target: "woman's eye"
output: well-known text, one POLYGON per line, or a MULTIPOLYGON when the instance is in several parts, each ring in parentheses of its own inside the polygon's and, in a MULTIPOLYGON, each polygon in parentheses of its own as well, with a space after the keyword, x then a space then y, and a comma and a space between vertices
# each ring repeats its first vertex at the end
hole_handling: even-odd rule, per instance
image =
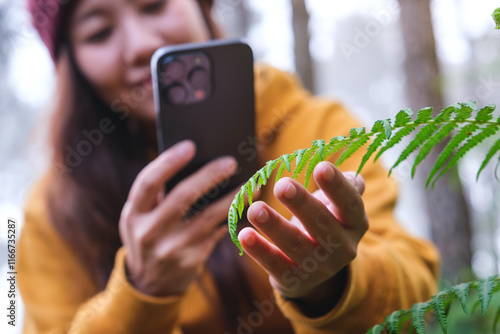
POLYGON ((97 43, 102 42, 111 35, 111 28, 105 28, 107 29, 103 29, 87 38, 86 42, 91 43, 97 43))
POLYGON ((143 7, 143 12, 150 14, 154 14, 160 11, 164 6, 166 2, 166 0, 161 0, 149 4, 143 7))

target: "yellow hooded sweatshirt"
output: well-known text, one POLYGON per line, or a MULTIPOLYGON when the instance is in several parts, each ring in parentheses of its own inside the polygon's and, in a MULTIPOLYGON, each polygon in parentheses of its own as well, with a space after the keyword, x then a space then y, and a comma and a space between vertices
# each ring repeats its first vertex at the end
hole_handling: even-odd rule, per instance
MULTIPOLYGON (((25 334, 87 333, 91 334, 138 333, 224 333, 220 316, 197 284, 192 284, 185 294, 160 298, 146 295, 134 289, 125 276, 124 259, 126 250, 123 246, 117 253, 113 271, 105 289, 101 292, 65 240, 56 232, 49 219, 44 192, 54 179, 48 172, 32 189, 25 208, 25 220, 18 246, 18 277, 19 287, 26 309, 24 328, 25 334)), ((396 186, 379 163, 369 162, 362 171, 367 186, 363 197, 370 225, 369 230, 359 243, 357 257, 348 265, 346 286, 339 302, 329 313, 317 318, 310 318, 301 313, 294 303, 273 292, 266 273, 249 258, 245 256, 257 273, 250 283, 257 311, 239 316, 237 333, 301 333, 363 333, 396 309, 409 308, 411 304, 429 299, 436 291, 439 268, 439 256, 434 246, 427 242, 410 236, 398 225, 392 214, 396 199, 396 186)), ((296 77, 262 64, 256 64, 256 131, 258 142, 258 156, 260 164, 297 149, 310 147, 313 141, 348 134, 349 129, 360 126, 338 103, 312 96, 302 88, 296 77)), ((286 217, 290 217, 289 213, 273 196, 271 183, 264 188, 260 199, 268 203, 286 217)), ((341 170, 356 170, 363 154, 362 149, 343 164, 341 170)), ((202 279, 211 295, 216 293, 210 272, 204 272, 202 279)), ((309 188, 311 192, 317 189, 313 181, 309 188)), ((334 155, 328 159, 334 162, 339 155, 334 155)))

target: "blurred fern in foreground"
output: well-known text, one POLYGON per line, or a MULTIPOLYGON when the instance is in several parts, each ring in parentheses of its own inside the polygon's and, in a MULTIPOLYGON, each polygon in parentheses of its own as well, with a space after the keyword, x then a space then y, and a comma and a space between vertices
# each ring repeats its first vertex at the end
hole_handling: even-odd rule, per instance
MULTIPOLYGON (((469 296, 472 291, 477 291, 477 299, 472 309, 481 305, 481 315, 484 316, 487 308, 490 304, 493 294, 500 290, 500 277, 496 276, 492 276, 486 279, 460 284, 434 295, 428 302, 414 304, 410 310, 402 310, 396 311, 386 317, 384 323, 375 326, 368 331, 369 334, 384 333, 401 333, 403 327, 409 325, 419 334, 426 333, 424 319, 428 312, 433 312, 444 334, 448 333, 448 323, 447 318, 451 307, 454 301, 458 300, 465 314, 471 315, 474 310, 469 310, 467 305, 470 298, 469 296)), ((500 317, 500 308, 498 308, 495 315, 492 332, 496 332, 496 328, 500 317)))
MULTIPOLYGON (((237 236, 237 222, 241 218, 245 204, 245 194, 251 206, 253 195, 262 185, 266 185, 269 178, 274 170, 278 169, 276 181, 280 179, 285 169, 293 173, 294 179, 305 170, 305 188, 309 183, 315 166, 333 153, 343 151, 335 164, 340 165, 371 140, 358 168, 358 174, 373 155, 374 162, 386 151, 411 134, 415 136, 404 149, 398 159, 390 169, 389 173, 413 153, 417 153, 412 168, 412 178, 417 167, 429 154, 434 147, 447 137, 451 138, 438 157, 427 179, 426 186, 434 185, 437 180, 452 167, 471 149, 476 146, 487 138, 497 134, 500 127, 500 118, 495 120, 492 114, 496 106, 492 104, 478 110, 475 102, 455 104, 444 109, 436 117, 432 116, 433 108, 427 108, 421 109, 413 120, 413 113, 411 109, 402 110, 396 115, 393 125, 391 119, 377 120, 369 132, 364 127, 351 129, 348 137, 342 136, 334 137, 327 143, 323 140, 315 140, 311 148, 301 149, 268 162, 250 178, 248 182, 242 186, 231 204, 228 215, 229 230, 232 240, 238 247, 243 255, 243 250, 237 236)), ((486 155, 477 173, 477 177, 500 149, 500 138, 494 143, 486 155)), ((500 162, 498 159, 497 168, 500 162)))

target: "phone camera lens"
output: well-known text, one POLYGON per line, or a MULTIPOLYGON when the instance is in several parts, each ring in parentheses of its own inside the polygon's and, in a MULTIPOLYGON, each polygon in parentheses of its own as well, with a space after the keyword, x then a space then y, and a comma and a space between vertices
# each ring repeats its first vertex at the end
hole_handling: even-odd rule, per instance
POLYGON ((168 88, 167 93, 167 97, 169 101, 173 104, 177 104, 177 105, 181 104, 186 100, 187 94, 186 89, 180 84, 173 84, 168 88))
POLYGON ((181 79, 184 75, 184 66, 182 62, 176 59, 174 59, 167 64, 166 67, 165 71, 168 77, 169 77, 173 80, 177 80, 181 79))
POLYGON ((189 75, 189 80, 192 86, 199 89, 202 88, 206 88, 209 82, 209 76, 207 70, 204 68, 199 66, 195 66, 191 71, 189 75))

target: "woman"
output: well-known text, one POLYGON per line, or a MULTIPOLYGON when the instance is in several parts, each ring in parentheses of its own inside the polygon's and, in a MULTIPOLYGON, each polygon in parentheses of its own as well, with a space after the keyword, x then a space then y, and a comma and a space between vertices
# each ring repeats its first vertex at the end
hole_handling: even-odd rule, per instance
MULTIPOLYGON (((434 248, 426 242, 409 237, 392 218, 396 192, 379 163, 366 165, 362 179, 351 172, 342 173, 329 162, 320 163, 314 170, 315 187, 312 194, 288 177, 262 189, 261 200, 250 206, 247 217, 250 224, 238 234, 244 248, 251 258, 238 256, 220 222, 225 219, 232 195, 222 198, 185 223, 183 208, 188 208, 197 198, 192 194, 208 190, 236 170, 233 157, 224 157, 209 163, 163 196, 162 185, 193 157, 196 148, 190 141, 182 142, 156 157, 155 119, 148 62, 156 48, 169 44, 204 41, 222 34, 210 17, 211 0, 75 0, 71 1, 29 0, 35 25, 56 63, 58 86, 52 129, 53 162, 50 170, 34 188, 26 206, 26 217, 19 245, 19 286, 26 306, 25 333, 284 333, 363 332, 394 310, 428 298, 435 292, 438 256, 434 248), (210 175, 223 175, 216 180, 210 175)), ((264 65, 256 65, 256 111, 259 163, 310 145, 313 140, 346 133, 357 124, 337 103, 314 98, 300 86, 294 77, 264 65)), ((362 156, 359 152, 343 166, 354 171, 362 156)))

